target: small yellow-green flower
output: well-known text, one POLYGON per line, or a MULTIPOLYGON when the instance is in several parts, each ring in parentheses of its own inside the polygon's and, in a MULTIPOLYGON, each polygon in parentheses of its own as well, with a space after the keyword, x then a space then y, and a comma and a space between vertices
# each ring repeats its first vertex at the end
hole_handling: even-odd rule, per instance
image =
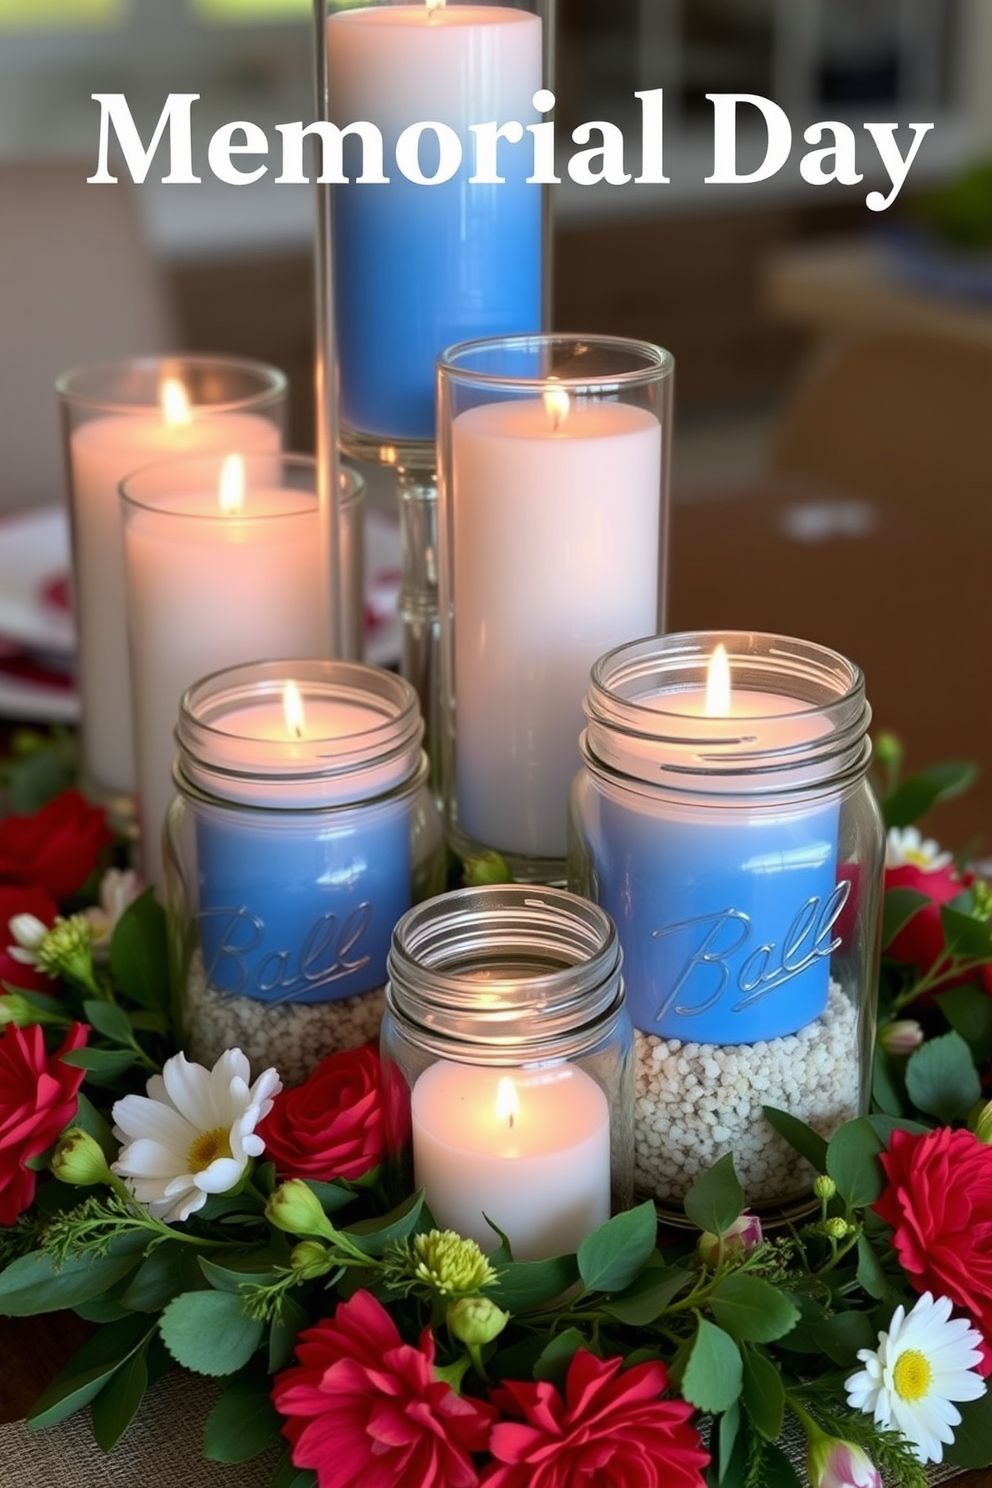
POLYGON ((85 985, 93 985, 92 943, 94 929, 84 914, 77 914, 67 918, 57 917, 50 930, 33 915, 21 914, 10 919, 9 928, 17 945, 10 947, 10 956, 23 964, 33 965, 52 979, 65 975, 85 985))
POLYGON ((278 1229, 301 1236, 322 1236, 329 1239, 334 1238, 334 1232, 316 1196, 303 1179, 290 1179, 277 1187, 268 1200, 265 1212, 267 1219, 278 1229))
POLYGON ((81 1128, 72 1128, 64 1133, 58 1143, 50 1165, 53 1175, 63 1183, 78 1186, 89 1186, 99 1183, 112 1183, 112 1176, 106 1158, 98 1142, 81 1128))
POLYGON ((476 1242, 465 1238, 450 1230, 440 1231, 436 1229, 413 1238, 412 1246, 415 1277, 442 1296, 473 1293, 496 1281, 496 1273, 476 1242))
POLYGON ((483 1297, 461 1297, 448 1307, 445 1317, 446 1325, 453 1336, 467 1345, 479 1347, 491 1341, 501 1333, 510 1319, 510 1313, 502 1310, 492 1301, 483 1297))
POLYGON ((314 1240, 301 1240, 293 1249, 290 1255, 290 1265, 301 1280, 312 1279, 326 1274, 335 1264, 333 1257, 325 1246, 314 1240))

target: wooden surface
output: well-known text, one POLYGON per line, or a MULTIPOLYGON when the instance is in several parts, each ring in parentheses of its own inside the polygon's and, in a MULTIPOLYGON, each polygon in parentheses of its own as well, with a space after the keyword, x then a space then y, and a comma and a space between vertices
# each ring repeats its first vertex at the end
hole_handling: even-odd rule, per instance
POLYGON ((985 646, 989 584, 988 533, 964 530, 944 519, 939 492, 935 492, 932 521, 901 514, 896 503, 862 502, 793 484, 674 507, 670 533, 669 630, 731 628, 798 636, 828 646, 856 662, 864 671, 875 731, 895 732, 906 746, 908 770, 950 760, 974 760, 982 773, 968 794, 937 806, 927 826, 948 848, 992 855, 992 709, 988 703, 985 646))

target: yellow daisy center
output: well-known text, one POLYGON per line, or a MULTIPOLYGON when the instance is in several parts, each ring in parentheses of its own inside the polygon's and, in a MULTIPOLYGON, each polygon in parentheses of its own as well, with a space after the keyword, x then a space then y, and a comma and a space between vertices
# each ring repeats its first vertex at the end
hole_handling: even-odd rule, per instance
POLYGON ((189 1171, 194 1174, 204 1171, 218 1158, 232 1156, 228 1130, 222 1127, 218 1127, 197 1136, 189 1149, 188 1158, 189 1171))
POLYGON ((931 1365, 925 1356, 918 1351, 910 1349, 903 1352, 896 1361, 893 1371, 893 1384, 897 1393, 902 1400, 910 1402, 918 1401, 928 1394, 932 1376, 931 1365))

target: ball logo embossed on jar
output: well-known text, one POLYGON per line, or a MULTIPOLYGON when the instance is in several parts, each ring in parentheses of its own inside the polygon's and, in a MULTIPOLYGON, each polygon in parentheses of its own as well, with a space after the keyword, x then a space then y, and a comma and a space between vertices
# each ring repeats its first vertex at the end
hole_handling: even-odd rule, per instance
MULTIPOLYGON (((758 1002, 807 974, 814 974, 823 988, 822 1004, 826 999, 829 959, 842 940, 833 932, 851 892, 850 880, 841 880, 825 901, 813 895, 798 910, 780 941, 766 941, 755 946, 761 932, 747 913, 731 908, 664 926, 651 932, 661 951, 656 970, 661 995, 654 1020, 656 1031, 679 1037, 679 1019, 697 1019, 725 1005, 732 1016, 752 1011, 758 1002)), ((698 1025, 685 1036, 702 1037, 698 1025)))
POLYGON ((218 907, 198 915, 203 945, 210 944, 212 952, 203 969, 210 985, 236 995, 253 996, 269 1001, 310 1001, 330 995, 335 984, 347 982, 336 995, 348 995, 366 990, 359 975, 373 964, 368 934, 374 913, 372 905, 365 900, 343 916, 330 912, 319 917, 294 949, 273 950, 266 944, 266 923, 246 906, 236 908, 218 907))

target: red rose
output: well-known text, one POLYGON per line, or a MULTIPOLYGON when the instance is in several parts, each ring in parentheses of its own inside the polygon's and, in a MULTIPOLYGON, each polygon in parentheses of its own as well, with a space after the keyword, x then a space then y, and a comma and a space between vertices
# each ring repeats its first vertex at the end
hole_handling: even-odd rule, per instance
POLYGON ((424 1331, 418 1348, 403 1342, 393 1320, 378 1301, 364 1290, 337 1307, 333 1320, 324 1320, 301 1333, 296 1348, 299 1365, 276 1376, 271 1394, 276 1407, 287 1419, 281 1430, 291 1442, 293 1465, 316 1469, 318 1488, 408 1488, 474 1488, 479 1479, 471 1455, 486 1448, 494 1412, 486 1404, 456 1394, 448 1384, 434 1379, 434 1343, 429 1329, 424 1331))
POLYGON ((10 1225, 33 1202, 37 1175, 25 1165, 48 1149, 77 1111, 77 1093, 86 1072, 64 1064, 61 1055, 86 1044, 88 1026, 74 1023, 56 1055, 47 1055, 41 1029, 37 1024, 24 1029, 8 1024, 0 1038, 0 1225, 10 1225))
POLYGON ((32 966, 22 963, 9 954, 9 948, 13 942, 9 927, 10 920, 18 914, 30 914, 50 928, 59 911, 56 903, 44 889, 35 886, 7 885, 0 883, 0 996, 4 989, 3 983, 21 990, 52 992, 53 980, 32 966))
POLYGON ((668 1384, 668 1373, 662 1362, 643 1363, 621 1372, 621 1358, 600 1359, 580 1348, 572 1359, 566 1379, 564 1396, 549 1382, 508 1381, 490 1396, 496 1406, 515 1420, 499 1422, 493 1429, 489 1448, 496 1462, 483 1473, 485 1488, 570 1488, 576 1484, 638 1485, 642 1488, 703 1488, 702 1470, 710 1460, 690 1419, 694 1411, 685 1401, 661 1399, 668 1384))
POLYGON ((327 1056, 302 1085, 276 1095, 271 1112, 257 1128, 265 1143, 265 1156, 274 1163, 281 1180, 297 1177, 326 1181, 336 1178, 356 1179, 376 1168, 384 1154, 383 1110, 380 1060, 376 1051, 368 1046, 327 1056))
POLYGON ((922 1136, 894 1130, 887 1151, 879 1157, 890 1185, 873 1208, 894 1229, 893 1242, 900 1262, 914 1290, 950 1298, 954 1305, 967 1312, 988 1343, 992 1344, 992 1149, 967 1130, 940 1127, 922 1136))
POLYGON ((940 917, 940 906, 949 903, 967 887, 953 863, 927 872, 910 862, 885 869, 884 889, 907 888, 927 897, 930 901, 914 914, 885 949, 884 954, 921 972, 928 971, 942 950, 944 938, 940 917))
POLYGON ((34 815, 11 815, 0 823, 0 882, 40 886, 57 901, 63 900, 81 888, 97 864, 100 852, 112 839, 103 809, 90 806, 78 790, 72 789, 63 792, 34 815))

